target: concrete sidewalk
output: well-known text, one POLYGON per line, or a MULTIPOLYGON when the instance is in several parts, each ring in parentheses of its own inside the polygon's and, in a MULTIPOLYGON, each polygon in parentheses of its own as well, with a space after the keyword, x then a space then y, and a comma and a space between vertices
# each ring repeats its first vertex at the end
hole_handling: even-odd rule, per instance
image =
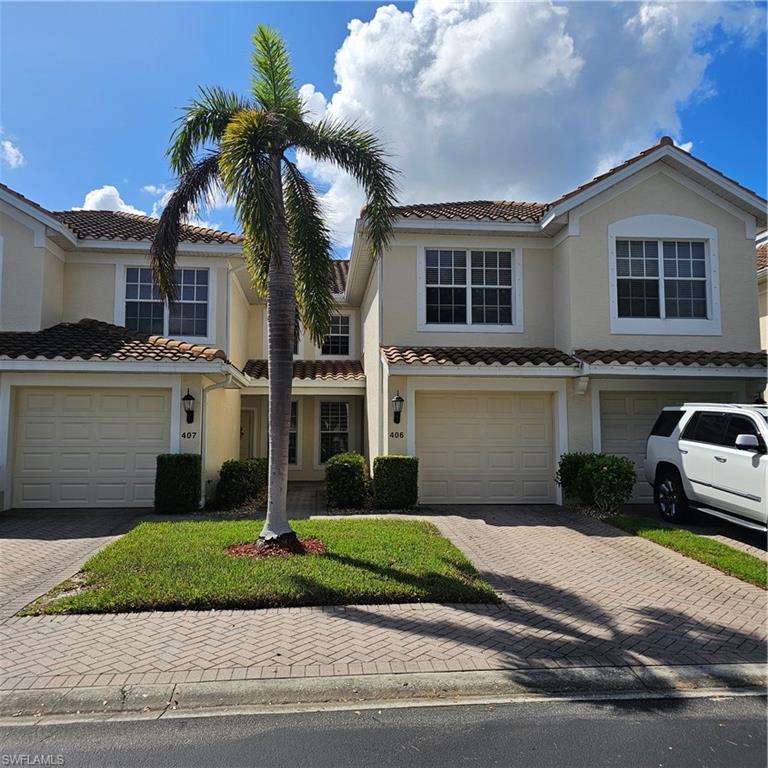
POLYGON ((320 678, 318 685, 331 684, 330 677, 491 671, 509 674, 522 671, 752 664, 766 661, 766 592, 682 556, 594 520, 574 516, 555 508, 495 508, 431 509, 423 512, 467 554, 503 598, 502 605, 450 605, 422 604, 278 609, 254 611, 219 611, 10 618, 0 625, 0 685, 6 704, 39 694, 57 698, 70 691, 110 690, 116 693, 145 686, 185 686, 206 683, 320 678))

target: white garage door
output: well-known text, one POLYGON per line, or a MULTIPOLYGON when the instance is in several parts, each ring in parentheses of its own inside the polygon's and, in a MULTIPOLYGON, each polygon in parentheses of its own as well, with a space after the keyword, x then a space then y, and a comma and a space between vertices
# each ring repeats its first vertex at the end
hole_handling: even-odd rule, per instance
POLYGON ((601 392, 600 397, 600 407, 602 452, 625 456, 633 460, 636 466, 637 476, 632 502, 649 503, 654 499, 651 486, 645 481, 643 468, 647 439, 655 421, 663 407, 670 405, 678 405, 687 401, 726 401, 730 399, 727 393, 636 392, 635 392, 601 392))
POLYGON ((14 427, 13 504, 18 507, 79 506, 99 507, 152 506, 153 499, 156 456, 169 450, 170 422, 170 391, 160 389, 111 389, 29 388, 19 390, 16 396, 14 427))
POLYGON ((554 437, 552 396, 543 394, 460 393, 423 393, 416 397, 416 451, 420 461, 420 501, 429 503, 553 503, 555 496, 554 437))

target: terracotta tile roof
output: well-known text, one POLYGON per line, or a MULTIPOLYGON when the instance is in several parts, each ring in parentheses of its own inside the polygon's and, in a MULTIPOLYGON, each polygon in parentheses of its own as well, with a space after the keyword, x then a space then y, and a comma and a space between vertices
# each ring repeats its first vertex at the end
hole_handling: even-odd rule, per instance
POLYGON ((654 365, 711 366, 766 367, 768 361, 767 352, 723 352, 701 351, 619 350, 589 350, 579 349, 574 352, 574 356, 587 363, 622 364, 642 365, 647 364, 654 365))
POLYGON ((343 294, 345 290, 349 269, 350 260, 334 259, 332 261, 333 287, 333 292, 337 294, 343 294))
POLYGON ((491 366, 496 365, 559 365, 574 366, 579 363, 572 357, 559 350, 550 348, 471 347, 423 347, 383 346, 382 350, 388 363, 393 364, 403 363, 407 364, 468 365, 482 364, 491 366))
POLYGON ((756 246, 756 266, 758 270, 768 267, 768 242, 764 242, 756 246))
POLYGON ((160 336, 143 334, 97 320, 83 319, 76 323, 62 323, 37 332, 0 332, 0 359, 49 359, 112 360, 203 361, 226 360, 226 355, 222 349, 170 339, 160 336))
POLYGON ((675 146, 672 138, 668 136, 662 136, 658 143, 646 149, 629 159, 568 192, 549 204, 550 208, 556 206, 622 170, 638 162, 663 146, 669 146, 693 160, 705 168, 715 173, 727 181, 736 185, 740 188, 764 201, 756 192, 745 187, 693 155, 675 146))
MULTIPOLYGON (((54 211, 52 215, 71 229, 79 239, 100 239, 134 241, 150 241, 154 236, 159 219, 124 212, 93 210, 54 211)), ((183 242, 225 244, 241 244, 242 237, 233 233, 184 224, 181 228, 181 238, 183 242)))
MULTIPOLYGON (((293 364, 293 378, 303 380, 325 380, 364 381, 365 377, 361 363, 357 360, 296 360, 293 364)), ((268 379, 268 362, 264 360, 249 360, 244 367, 244 373, 256 379, 268 379)))
POLYGON ((519 222, 539 222, 548 206, 542 203, 507 201, 476 200, 474 201, 438 203, 430 204, 417 204, 402 206, 394 208, 398 215, 404 218, 433 219, 450 219, 519 222))

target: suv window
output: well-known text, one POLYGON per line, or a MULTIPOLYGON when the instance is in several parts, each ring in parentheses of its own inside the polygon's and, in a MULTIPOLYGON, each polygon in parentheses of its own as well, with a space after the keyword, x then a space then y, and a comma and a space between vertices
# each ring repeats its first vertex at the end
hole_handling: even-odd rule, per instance
POLYGON ((657 419, 651 431, 651 436, 656 436, 669 437, 677 426, 685 412, 681 410, 663 410, 657 419))
POLYGON ((756 436, 762 452, 765 448, 764 442, 755 423, 749 418, 745 416, 735 415, 731 415, 725 434, 725 446, 734 447, 737 436, 741 434, 747 434, 756 436))
POLYGON ((708 412, 696 412, 686 426, 681 438, 687 440, 706 443, 716 445, 725 445, 725 434, 727 423, 729 418, 727 414, 708 412))

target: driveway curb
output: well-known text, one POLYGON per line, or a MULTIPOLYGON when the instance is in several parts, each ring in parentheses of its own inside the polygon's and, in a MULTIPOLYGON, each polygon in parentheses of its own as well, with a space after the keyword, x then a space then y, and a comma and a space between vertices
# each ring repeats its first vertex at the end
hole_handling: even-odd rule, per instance
POLYGON ((764 692, 768 684, 768 672, 764 664, 716 664, 707 665, 583 667, 476 672, 368 675, 328 678, 293 678, 266 680, 48 689, 31 689, 0 692, 0 719, 17 723, 52 715, 102 715, 139 714, 150 718, 190 715, 196 711, 246 707, 325 706, 376 701, 443 700, 456 698, 507 697, 534 695, 596 696, 601 695, 666 693, 730 689, 764 692))

